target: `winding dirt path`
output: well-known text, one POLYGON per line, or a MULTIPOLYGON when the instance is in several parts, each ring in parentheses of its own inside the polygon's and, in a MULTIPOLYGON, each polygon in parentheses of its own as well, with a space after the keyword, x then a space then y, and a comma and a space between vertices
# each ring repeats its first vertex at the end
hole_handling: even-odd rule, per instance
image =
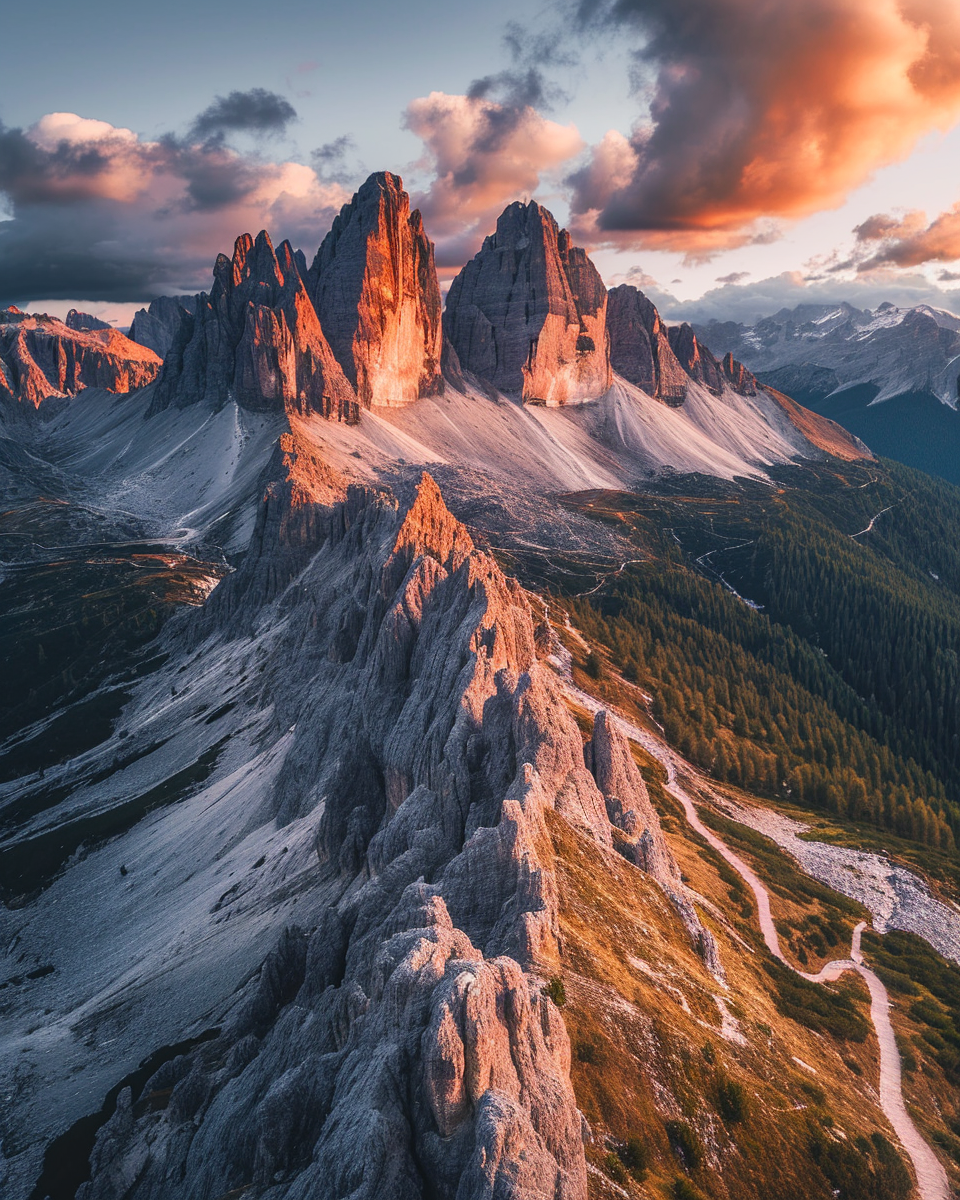
POLYGON ((867 526, 856 533, 848 535, 853 539, 869 532, 873 529, 875 522, 879 516, 895 507, 896 503, 888 506, 872 516, 867 526))
MULTIPOLYGON (((885 987, 877 975, 863 963, 860 945, 865 922, 861 922, 853 932, 850 958, 826 963, 816 975, 799 971, 784 957, 772 914, 768 892, 752 868, 701 821, 693 800, 678 781, 677 756, 663 742, 621 715, 610 711, 622 732, 652 755, 667 771, 666 788, 682 806, 689 825, 740 874, 751 889, 757 902, 760 927, 766 946, 773 956, 810 982, 821 983, 833 981, 849 970, 857 971, 866 982, 871 997, 871 1018, 878 1038, 880 1053, 879 1095, 881 1108, 913 1165, 921 1200, 951 1200, 950 1185, 944 1168, 917 1128, 906 1109, 902 1088, 901 1062, 889 1013, 890 1003, 885 987)), ((567 680, 566 685, 578 702, 594 710, 605 707, 567 680)))

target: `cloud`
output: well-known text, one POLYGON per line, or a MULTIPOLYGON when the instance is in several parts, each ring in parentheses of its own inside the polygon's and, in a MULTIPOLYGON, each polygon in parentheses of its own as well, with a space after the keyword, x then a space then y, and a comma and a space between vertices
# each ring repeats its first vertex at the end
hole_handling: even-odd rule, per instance
POLYGON ((349 135, 344 134, 322 145, 311 152, 311 162, 319 177, 328 180, 343 181, 348 175, 355 176, 358 172, 348 172, 346 161, 347 153, 355 149, 354 139, 349 135))
POLYGON ((914 267, 931 262, 950 262, 960 259, 960 202, 928 224, 925 212, 912 211, 898 217, 882 214, 873 215, 854 229, 856 245, 852 258, 844 265, 855 265, 858 271, 865 272, 888 266, 914 267))
POLYGON ((261 136, 269 134, 285 134, 288 124, 297 119, 296 110, 284 97, 262 88, 253 88, 245 92, 233 91, 226 97, 216 97, 213 103, 196 117, 191 128, 191 136, 197 139, 222 137, 229 133, 250 133, 261 136))
POLYGON ((12 215, 0 224, 0 304, 64 298, 136 303, 165 292, 179 293, 208 287, 217 252, 230 249, 237 234, 267 227, 276 238, 288 237, 308 247, 317 245, 349 192, 338 184, 321 180, 312 168, 294 162, 276 163, 254 154, 242 154, 217 139, 200 142, 168 135, 154 141, 143 140, 131 131, 69 113, 48 114, 26 131, 0 126, 0 190, 12 215))
POLYGON ((751 272, 747 271, 735 271, 723 276, 717 277, 717 282, 721 284, 738 284, 750 276, 751 272))
POLYGON ((877 168, 905 157, 927 130, 949 127, 960 114, 960 9, 953 0, 707 0, 579 0, 579 26, 603 39, 632 43, 633 84, 642 108, 630 136, 608 134, 592 153, 589 164, 572 179, 578 227, 609 243, 679 250, 702 259, 722 249, 778 236, 777 221, 796 219, 839 204, 877 168), (635 161, 625 181, 631 151, 635 161))
POLYGON ((429 235, 436 240, 438 265, 458 266, 476 250, 481 239, 493 229, 497 216, 509 202, 530 196, 539 186, 542 176, 569 161, 583 150, 584 144, 575 126, 552 122, 526 103, 523 92, 493 100, 483 80, 484 86, 472 89, 475 94, 455 95, 437 92, 415 100, 405 110, 404 125, 424 141, 425 153, 418 166, 429 169, 433 179, 426 190, 414 195, 414 203, 421 209, 429 235))
POLYGON ((642 268, 636 265, 631 267, 624 273, 614 276, 613 283, 626 283, 636 287, 641 290, 659 287, 657 280, 642 268))
POLYGON ((904 308, 924 304, 955 311, 960 310, 960 290, 944 290, 919 273, 909 273, 898 270, 885 270, 852 279, 829 277, 811 277, 796 270, 746 284, 726 284, 709 290, 696 301, 681 301, 667 293, 651 290, 651 297, 658 306, 664 319, 671 322, 686 321, 705 323, 712 319, 740 321, 750 325, 761 317, 802 304, 823 304, 836 305, 845 300, 859 309, 874 309, 885 300, 904 308))

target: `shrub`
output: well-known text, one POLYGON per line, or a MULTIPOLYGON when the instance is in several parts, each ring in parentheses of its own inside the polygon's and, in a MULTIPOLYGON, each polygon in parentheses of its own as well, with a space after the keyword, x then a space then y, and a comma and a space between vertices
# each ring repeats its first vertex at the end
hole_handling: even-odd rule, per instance
POLYGON ((645 1177, 650 1164, 650 1155, 646 1144, 635 1137, 630 1137, 618 1151, 620 1160, 634 1178, 641 1182, 645 1177))
POLYGON ((746 1091, 740 1083, 723 1076, 718 1079, 716 1098, 717 1111, 727 1123, 739 1123, 745 1120, 748 1114, 748 1099, 746 1091))
POLYGON ((698 1134, 686 1122, 675 1120, 668 1120, 665 1127, 672 1148, 688 1170, 696 1170, 703 1164, 703 1148, 698 1134))
POLYGON ((597 1044, 591 1041, 579 1041, 576 1046, 576 1058, 582 1063, 594 1065, 597 1063, 599 1058, 597 1044))
POLYGON ((543 987, 543 993, 548 996, 557 1007, 563 1007, 566 1002, 566 997, 565 988, 562 979, 558 977, 554 977, 543 987))
POLYGON ((609 1177, 618 1183, 625 1183, 628 1179, 628 1174, 618 1155, 612 1151, 605 1156, 603 1161, 604 1169, 609 1177))
POLYGON ((587 656, 584 665, 584 669, 591 678, 598 680, 602 678, 604 674, 604 666, 602 658, 595 651, 591 650, 587 656))

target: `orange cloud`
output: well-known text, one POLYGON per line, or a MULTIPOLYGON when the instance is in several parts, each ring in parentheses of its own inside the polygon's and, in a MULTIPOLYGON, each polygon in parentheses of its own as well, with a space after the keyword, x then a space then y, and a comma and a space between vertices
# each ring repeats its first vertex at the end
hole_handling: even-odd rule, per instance
MULTIPOLYGON (((960 259, 960 202, 928 224, 924 213, 915 211, 898 218, 883 214, 872 216, 855 229, 859 251, 868 255, 857 263, 857 269, 862 272, 888 266, 913 267, 930 262, 950 262, 960 259)), ((944 272, 940 278, 957 278, 944 272)))
POLYGON ((635 77, 651 104, 627 141, 637 163, 626 183, 621 176, 629 158, 622 135, 610 134, 593 150, 589 165, 571 178, 580 227, 609 242, 682 250, 700 257, 754 239, 764 219, 796 219, 841 203, 879 167, 905 157, 929 129, 950 127, 960 116, 960 7, 952 0, 644 0, 580 0, 581 22, 603 34, 636 37, 635 77))
POLYGON ((455 95, 435 92, 411 102, 405 113, 404 125, 424 141, 426 153, 422 164, 430 168, 435 176, 427 191, 413 197, 422 212, 429 235, 436 241, 439 266, 460 265, 475 251, 481 239, 493 229, 498 215, 509 202, 528 196, 539 186, 542 175, 581 153, 585 145, 574 125, 561 125, 542 116, 530 104, 499 102, 480 96, 455 95))

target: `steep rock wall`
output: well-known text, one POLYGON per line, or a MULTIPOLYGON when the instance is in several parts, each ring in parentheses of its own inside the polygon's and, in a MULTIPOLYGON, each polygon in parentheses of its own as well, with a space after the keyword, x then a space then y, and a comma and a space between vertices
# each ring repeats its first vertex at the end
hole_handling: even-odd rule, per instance
POLYGON ((597 398, 609 388, 611 379, 606 319, 607 293, 598 272, 582 249, 571 246, 568 232, 560 230, 551 214, 535 202, 508 205, 498 221, 496 232, 485 240, 480 252, 464 267, 451 286, 444 316, 444 329, 462 367, 506 392, 521 396, 525 402, 552 405, 597 398))
POLYGON ((157 355, 111 328, 95 329, 72 327, 49 316, 26 314, 14 309, 0 311, 0 395, 12 401, 38 406, 46 398, 74 396, 84 388, 102 388, 121 394, 146 385, 157 378, 162 363, 157 355))
POLYGON ((236 240, 233 258, 217 257, 211 293, 198 296, 195 313, 183 317, 164 361, 154 398, 154 410, 204 401, 219 406, 232 397, 250 410, 293 409, 351 421, 357 417, 356 396, 328 345, 304 283, 306 271, 303 256, 286 241, 275 251, 265 230, 254 239, 247 233, 236 240))
POLYGON ((419 211, 410 212, 409 199, 398 176, 384 172, 371 175, 340 213, 316 254, 309 276, 311 294, 330 346, 363 405, 399 406, 442 392, 441 359, 441 304, 432 246, 425 234, 419 211))
POLYGON ((543 992, 542 977, 559 971, 556 881, 544 816, 552 808, 607 850, 618 840, 653 839, 644 861, 671 882, 678 877, 635 770, 606 724, 598 719, 586 766, 580 734, 549 672, 537 662, 537 625, 525 595, 452 517, 428 475, 404 514, 392 498, 324 474, 294 438, 284 448, 284 475, 265 502, 250 555, 209 604, 198 651, 208 655, 269 612, 271 627, 283 622, 283 639, 262 670, 261 686, 277 734, 293 729, 296 737, 268 801, 279 825, 316 813, 317 887, 336 883, 340 897, 313 930, 289 930, 225 1019, 219 1037, 163 1065, 138 1099, 125 1092, 99 1135, 80 1200, 220 1195, 252 1185, 278 1197, 513 1197, 579 1200, 587 1195, 581 1122, 569 1080, 570 1049, 560 1012, 543 992))

